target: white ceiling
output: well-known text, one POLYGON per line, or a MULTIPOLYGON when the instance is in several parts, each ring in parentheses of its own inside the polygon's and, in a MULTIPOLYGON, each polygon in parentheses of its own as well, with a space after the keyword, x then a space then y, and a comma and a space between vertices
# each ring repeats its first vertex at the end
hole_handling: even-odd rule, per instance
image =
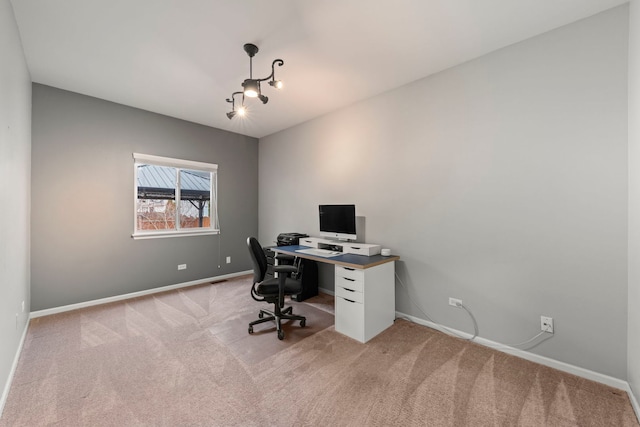
POLYGON ((255 137, 262 137, 536 35, 627 2, 622 0, 282 0, 12 0, 32 81, 255 137), (249 59, 242 48, 249 41, 261 48, 253 62, 254 77, 266 77, 271 71, 271 62, 278 57, 284 60, 284 66, 276 68, 276 77, 286 83, 282 92, 263 84, 263 93, 271 99, 266 106, 255 100, 249 100, 250 116, 231 120, 225 117, 231 106, 225 101, 249 75, 249 59))

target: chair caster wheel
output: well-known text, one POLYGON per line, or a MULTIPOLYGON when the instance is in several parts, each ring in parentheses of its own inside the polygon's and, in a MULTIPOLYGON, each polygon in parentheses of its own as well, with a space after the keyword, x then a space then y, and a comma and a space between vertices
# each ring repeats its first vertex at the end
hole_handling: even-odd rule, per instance
POLYGON ((263 312, 259 312, 258 316, 261 320, 264 316, 263 312))
POLYGON ((283 340, 284 338, 284 331, 280 330, 277 333, 278 338, 279 340, 283 340))
POLYGON ((254 330, 253 332, 253 326, 249 326, 248 328, 248 332, 249 334, 253 334, 254 330))
POLYGON ((300 325, 301 327, 305 327, 306 325, 306 320, 302 319, 304 320, 300 320, 300 325))

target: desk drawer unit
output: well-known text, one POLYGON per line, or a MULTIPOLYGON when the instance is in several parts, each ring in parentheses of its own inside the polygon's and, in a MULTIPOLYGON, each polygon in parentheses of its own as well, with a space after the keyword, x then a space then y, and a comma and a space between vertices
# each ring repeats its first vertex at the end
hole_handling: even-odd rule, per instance
POLYGON ((361 342, 366 342, 393 324, 395 316, 395 290, 394 263, 390 262, 366 269, 350 268, 336 265, 335 270, 335 330, 361 342))
POLYGON ((364 333, 365 327, 364 323, 365 319, 364 304, 353 300, 346 299, 336 295, 335 302, 335 330, 358 341, 364 343, 365 339, 364 333))
POLYGON ((357 302, 361 304, 364 303, 363 293, 361 291, 357 291, 347 288, 336 286, 335 291, 336 296, 350 301, 357 302))
POLYGON ((364 282, 363 280, 354 280, 354 279, 337 276, 335 278, 335 283, 336 293, 338 288, 344 288, 355 291, 359 292, 363 292, 364 282))
POLYGON ((352 268, 339 265, 336 265, 335 270, 335 274, 336 278, 340 277, 344 277, 344 278, 362 281, 364 280, 365 270, 361 269, 352 268))

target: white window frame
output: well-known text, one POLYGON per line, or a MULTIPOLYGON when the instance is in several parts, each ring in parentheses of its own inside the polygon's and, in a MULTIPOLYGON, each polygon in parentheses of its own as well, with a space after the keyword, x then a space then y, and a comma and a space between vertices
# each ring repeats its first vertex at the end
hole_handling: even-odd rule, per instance
POLYGON ((133 153, 134 165, 134 200, 133 207, 134 231, 132 235, 133 239, 143 239, 160 238, 184 236, 196 236, 218 234, 220 233, 218 218, 217 174, 218 168, 217 164, 170 158, 138 153, 133 153), (210 204, 210 226, 205 228, 180 228, 178 219, 179 209, 176 209, 176 229, 170 230, 137 230, 138 177, 138 166, 144 164, 177 168, 176 184, 176 206, 179 206, 180 196, 180 171, 185 169, 198 171, 209 172, 212 174, 210 204))

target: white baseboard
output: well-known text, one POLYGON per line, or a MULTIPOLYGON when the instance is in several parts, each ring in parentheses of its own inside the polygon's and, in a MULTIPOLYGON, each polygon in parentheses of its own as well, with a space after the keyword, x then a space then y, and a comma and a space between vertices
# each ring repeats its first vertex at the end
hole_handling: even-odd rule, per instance
POLYGON ((327 295, 335 296, 335 292, 324 288, 318 288, 318 291, 322 293, 329 294, 327 295))
POLYGON ((637 418, 640 422, 640 405, 630 385, 631 384, 627 384, 627 390, 626 390, 637 418))
POLYGON ((224 280, 249 274, 253 274, 253 270, 239 272, 207 278, 156 288, 125 294, 94 300, 52 308, 36 311, 30 313, 30 318, 35 318, 55 314, 88 307, 124 300, 152 294, 178 289, 205 283, 224 280))
POLYGON ((11 386, 14 375, 17 368, 18 363, 23 347, 26 337, 29 324, 29 320, 27 320, 18 346, 16 351, 12 365, 0 399, 0 417, 1 419, 4 408, 11 386))
MULTIPOLYGON (((633 394, 629 393, 630 389, 628 382, 620 379, 609 376, 553 359, 509 346, 493 341, 479 337, 477 337, 472 341, 478 344, 534 362, 594 381, 628 392, 630 399, 632 399, 633 394)), ((451 334, 439 325, 401 312, 396 311, 396 318, 404 318, 418 324, 420 324, 442 332, 447 334, 451 334)), ((446 328, 452 332, 466 338, 472 338, 471 334, 450 328, 446 328)))

